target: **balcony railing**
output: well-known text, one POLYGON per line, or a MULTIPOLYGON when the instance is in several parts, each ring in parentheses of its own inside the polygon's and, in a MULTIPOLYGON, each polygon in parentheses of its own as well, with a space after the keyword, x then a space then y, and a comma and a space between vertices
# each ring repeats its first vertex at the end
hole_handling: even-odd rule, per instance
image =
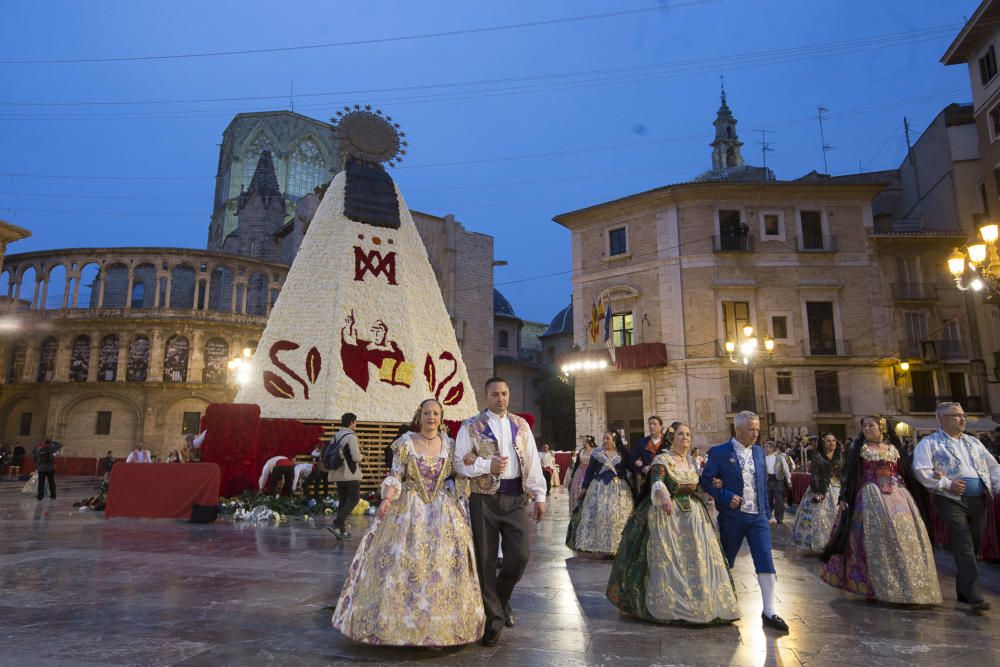
POLYGON ((740 235, 732 236, 728 235, 720 236, 713 236, 713 252, 753 252, 754 248, 753 243, 753 237, 746 235, 740 235))
POLYGON ((898 301, 924 301, 937 299, 937 288, 935 284, 931 283, 908 283, 893 283, 892 288, 893 298, 898 301))
POLYGON ((737 413, 746 410, 748 410, 756 412, 756 401, 754 395, 731 395, 726 397, 728 405, 728 411, 731 413, 737 413))
POLYGON ((936 411, 937 405, 943 402, 956 402, 962 405, 967 412, 980 413, 984 411, 984 403, 982 397, 978 396, 959 395, 929 396, 925 395, 919 396, 910 395, 909 398, 909 411, 913 413, 918 412, 923 412, 928 413, 936 411))
POLYGON ((900 342, 900 354, 905 357, 916 357, 931 362, 968 358, 968 353, 964 346, 963 340, 939 339, 937 340, 924 340, 920 341, 904 340, 900 342))
POLYGON ((803 238, 802 236, 798 237, 798 252, 837 252, 836 237, 825 235, 808 239, 803 238))
POLYGON ((852 353, 852 341, 846 339, 826 340, 818 340, 814 341, 806 339, 805 344, 805 354, 808 356, 850 356, 852 353))

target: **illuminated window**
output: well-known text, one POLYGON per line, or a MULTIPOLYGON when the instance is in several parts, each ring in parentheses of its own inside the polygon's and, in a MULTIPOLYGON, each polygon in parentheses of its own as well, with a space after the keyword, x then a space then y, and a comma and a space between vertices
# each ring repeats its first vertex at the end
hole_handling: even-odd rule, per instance
POLYGON ((612 315, 612 340, 615 347, 629 346, 633 344, 633 333, 634 329, 633 322, 633 315, 630 311, 626 313, 616 314, 612 315))

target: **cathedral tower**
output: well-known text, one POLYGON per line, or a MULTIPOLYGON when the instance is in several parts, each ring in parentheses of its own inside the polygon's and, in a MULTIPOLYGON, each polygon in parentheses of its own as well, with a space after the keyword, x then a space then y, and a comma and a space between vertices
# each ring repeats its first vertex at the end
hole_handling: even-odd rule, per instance
POLYGON ((716 172, 744 166, 744 161, 741 154, 741 148, 744 144, 739 140, 736 130, 737 121, 727 103, 725 89, 723 88, 721 94, 721 104, 714 122, 715 130, 715 140, 710 144, 713 148, 712 157, 712 171, 716 172))

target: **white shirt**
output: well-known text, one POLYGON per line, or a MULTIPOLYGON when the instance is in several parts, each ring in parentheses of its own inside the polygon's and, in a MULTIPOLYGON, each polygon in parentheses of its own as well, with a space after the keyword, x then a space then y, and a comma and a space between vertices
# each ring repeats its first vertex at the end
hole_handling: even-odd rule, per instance
MULTIPOLYGON (((287 456, 277 456, 269 459, 265 462, 259 482, 259 488, 262 492, 277 462, 283 459, 292 460, 287 456)), ((293 490, 295 487, 293 482, 293 484, 293 490)))
POLYGON ((133 450, 126 459, 126 463, 152 463, 150 451, 148 450, 144 449, 139 451, 133 450))
POLYGON ((541 460, 541 465, 543 469, 548 468, 556 468, 556 464, 554 454, 551 450, 547 452, 543 452, 540 454, 541 460))
POLYGON ((294 474, 292 488, 293 491, 299 488, 300 478, 307 477, 313 472, 313 463, 301 463, 294 466, 294 474))
POLYGON ((207 430, 200 433, 197 437, 192 440, 191 446, 195 448, 200 448, 204 442, 207 435, 207 430))
MULTIPOLYGON (((957 453, 960 466, 959 477, 979 478, 968 446, 961 436, 957 438, 952 437, 940 429, 938 432, 922 439, 914 451, 912 469, 915 475, 922 485, 931 490, 949 491, 953 480, 947 477, 935 478, 932 458, 935 439, 945 438, 953 445, 952 449, 957 453)), ((990 485, 995 493, 1000 488, 1000 465, 990 453, 986 457, 990 474, 990 485)), ((982 443, 977 439, 971 436, 964 436, 974 441, 973 446, 983 447, 982 443)))
POLYGON ((756 479, 755 474, 755 465, 752 454, 752 445, 748 447, 744 445, 734 438, 731 439, 741 469, 744 487, 740 509, 743 513, 756 514, 757 512, 756 491, 755 484, 756 479))
MULTIPOLYGON (((523 454, 528 471, 526 476, 521 475, 520 463, 512 443, 512 436, 509 418, 487 410, 486 414, 490 430, 497 439, 499 456, 508 457, 508 465, 499 479, 515 479, 522 476, 522 486, 533 498, 535 502, 544 503, 546 498, 546 485, 542 472, 539 453, 532 432, 528 430, 523 454)), ((464 425, 459 431, 456 443, 454 458, 455 471, 468 477, 476 477, 490 473, 491 460, 480 457, 470 466, 466 466, 463 460, 464 456, 473 450, 472 442, 464 425)))

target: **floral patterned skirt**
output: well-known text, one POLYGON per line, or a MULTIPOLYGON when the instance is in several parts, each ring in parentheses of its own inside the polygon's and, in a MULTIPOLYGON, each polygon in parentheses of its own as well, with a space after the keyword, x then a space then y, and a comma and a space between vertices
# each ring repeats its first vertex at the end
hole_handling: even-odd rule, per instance
POLYGON ((701 503, 692 500, 690 512, 683 512, 675 503, 673 515, 668 516, 647 499, 643 501, 629 519, 613 567, 607 590, 608 599, 621 610, 639 618, 660 623, 681 623, 696 624, 727 623, 740 618, 733 582, 716 532, 706 509, 701 503))
POLYGON ((368 644, 435 647, 469 644, 483 635, 485 617, 473 551, 472 535, 468 517, 459 500, 449 493, 441 492, 427 505, 414 490, 405 489, 383 520, 376 520, 362 539, 348 572, 332 621, 333 627, 351 639, 368 644))
POLYGON ((590 485, 583 500, 579 513, 579 523, 576 528, 575 543, 575 550, 613 555, 617 553, 623 530, 634 507, 631 492, 627 484, 618 477, 606 484, 595 479, 590 485))
POLYGON ((580 465, 567 486, 568 492, 569 511, 572 513, 575 508, 582 490, 582 483, 585 476, 587 465, 580 465))
POLYGON ((850 518, 850 537, 844 554, 834 554, 824 566, 821 576, 826 583, 856 594, 886 602, 904 604, 939 604, 942 600, 931 542, 917 508, 911 496, 902 485, 895 485, 889 494, 883 494, 875 483, 866 483, 859 491, 854 513, 850 518))
POLYGON ((818 502, 813 502, 813 495, 812 491, 807 491, 800 503, 796 514, 792 537, 793 544, 799 549, 807 553, 818 554, 822 552, 829 539, 837 513, 837 505, 840 488, 839 484, 831 483, 822 500, 818 502))

